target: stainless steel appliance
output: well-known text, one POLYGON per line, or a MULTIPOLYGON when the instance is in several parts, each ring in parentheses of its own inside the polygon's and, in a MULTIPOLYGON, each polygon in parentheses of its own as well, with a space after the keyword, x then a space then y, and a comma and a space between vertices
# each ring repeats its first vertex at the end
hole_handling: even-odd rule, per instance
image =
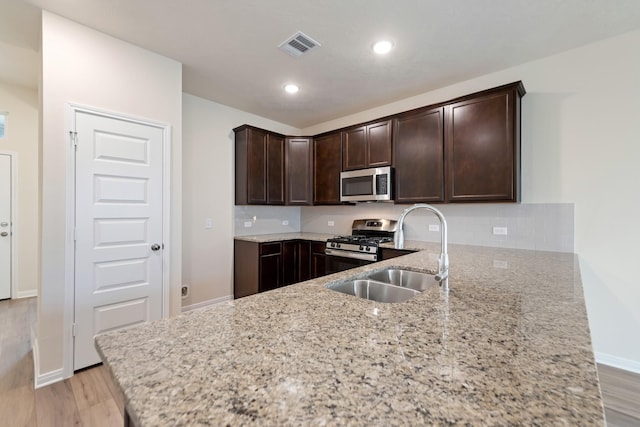
POLYGON ((360 219, 352 221, 352 235, 338 236, 327 240, 325 249, 326 259, 326 273, 329 274, 372 263, 380 260, 380 244, 393 241, 394 234, 397 228, 397 221, 385 219, 360 219))
POLYGON ((341 172, 340 177, 340 200, 344 202, 392 201, 392 183, 393 169, 390 167, 381 167, 379 168, 373 168, 341 172))

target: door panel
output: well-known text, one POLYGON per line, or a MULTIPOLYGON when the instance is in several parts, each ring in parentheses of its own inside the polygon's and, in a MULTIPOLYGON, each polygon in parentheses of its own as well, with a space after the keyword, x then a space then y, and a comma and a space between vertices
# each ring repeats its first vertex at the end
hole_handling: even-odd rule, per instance
POLYGON ((6 299, 11 297, 11 264, 12 260, 11 241, 12 237, 11 230, 11 225, 12 221, 11 214, 12 205, 11 194, 12 177, 11 170, 11 157, 8 155, 0 154, 0 299, 6 299))
POLYGON ((158 127, 81 112, 76 112, 76 127, 78 142, 76 157, 76 238, 74 371, 101 361, 94 347, 94 335, 162 317, 162 205, 163 131, 158 127), (151 250, 155 243, 160 250, 151 250))

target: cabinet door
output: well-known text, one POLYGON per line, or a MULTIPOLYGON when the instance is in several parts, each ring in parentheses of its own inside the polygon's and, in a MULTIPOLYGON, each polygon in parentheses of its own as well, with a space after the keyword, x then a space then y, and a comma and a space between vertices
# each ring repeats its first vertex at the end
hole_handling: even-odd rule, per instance
POLYGON ((340 174, 342 167, 341 132, 335 132, 315 139, 313 140, 314 152, 313 164, 314 174, 313 184, 314 190, 314 204, 330 205, 333 204, 340 204, 340 174))
POLYGON ((367 167, 377 167, 388 166, 392 164, 392 142, 391 133, 392 125, 390 120, 372 124, 367 126, 367 154, 366 159, 367 167))
POLYGON ((285 189, 284 185, 285 179, 284 168, 285 164, 284 159, 284 138, 276 135, 269 134, 267 138, 267 191, 268 193, 267 204, 274 205, 283 205, 285 202, 285 189))
POLYGON ((395 203, 440 202, 444 200, 444 143, 443 120, 443 108, 436 108, 409 115, 396 118, 394 126, 395 190, 395 203))
POLYGON ((297 245, 297 277, 296 281, 300 282, 308 280, 311 278, 311 242, 307 241, 299 241, 297 245))
POLYGON ((476 201, 517 201, 517 188, 519 165, 519 99, 515 88, 501 92, 487 94, 452 104, 446 107, 446 116, 447 192, 447 200, 453 202, 476 201))
POLYGON ((391 133, 392 125, 390 120, 350 129, 344 131, 343 146, 343 170, 351 170, 375 167, 389 166, 392 162, 392 154, 391 133))
POLYGON ((267 133, 257 129, 247 129, 247 194, 248 204, 267 204, 267 173, 266 169, 267 157, 267 133))
POLYGON ((343 161, 342 170, 350 170, 366 168, 367 166, 367 126, 361 126, 356 128, 347 130, 343 133, 344 137, 342 147, 342 151, 343 161))
POLYGON ((234 298, 236 299, 255 294, 259 292, 259 244, 255 242, 251 242, 239 240, 234 240, 234 298))
POLYGON ((311 278, 315 278, 323 276, 326 274, 326 256, 324 251, 327 243, 315 242, 311 242, 311 265, 310 272, 311 278))
POLYGON ((286 138, 286 168, 286 205, 312 205, 312 138, 286 138))
POLYGON ((262 292, 274 289, 282 286, 282 245, 280 241, 276 243, 266 243, 260 244, 259 271, 259 291, 262 292))
POLYGON ((291 241, 286 241, 282 242, 282 281, 285 286, 298 282, 298 264, 297 260, 298 254, 298 241, 293 240, 291 241))
POLYGON ((283 284, 284 286, 308 280, 310 277, 310 242, 302 240, 293 240, 291 241, 284 241, 282 244, 283 284))

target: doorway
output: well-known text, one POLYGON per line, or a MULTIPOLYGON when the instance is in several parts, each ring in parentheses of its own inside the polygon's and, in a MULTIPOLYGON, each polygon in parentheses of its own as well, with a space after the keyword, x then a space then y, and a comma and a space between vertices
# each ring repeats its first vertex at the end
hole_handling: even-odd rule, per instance
POLYGON ((15 170, 15 155, 2 152, 0 154, 0 300, 11 298, 15 275, 15 243, 13 233, 14 226, 15 170))
POLYGON ((165 317, 167 313, 168 284, 166 280, 166 254, 164 248, 167 219, 165 215, 165 185, 166 127, 126 117, 74 108, 71 136, 74 148, 74 271, 73 278, 74 286, 72 335, 73 339, 73 371, 99 363, 100 359, 94 347, 94 337, 102 333, 165 317))

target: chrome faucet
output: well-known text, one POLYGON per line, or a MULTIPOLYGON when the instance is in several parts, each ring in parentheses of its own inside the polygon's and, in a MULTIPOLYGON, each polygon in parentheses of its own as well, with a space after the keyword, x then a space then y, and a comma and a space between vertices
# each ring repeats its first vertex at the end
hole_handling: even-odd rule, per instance
POLYGON ((440 222, 441 236, 441 253, 438 262, 438 272, 435 278, 439 282, 443 283, 444 289, 448 291, 448 278, 449 262, 447 250, 447 224, 444 216, 439 210, 428 204, 416 204, 404 210, 398 219, 396 231, 394 235, 394 247, 397 249, 404 249, 404 239, 403 226, 406 216, 411 212, 418 209, 425 209, 435 214, 438 218, 440 222))

